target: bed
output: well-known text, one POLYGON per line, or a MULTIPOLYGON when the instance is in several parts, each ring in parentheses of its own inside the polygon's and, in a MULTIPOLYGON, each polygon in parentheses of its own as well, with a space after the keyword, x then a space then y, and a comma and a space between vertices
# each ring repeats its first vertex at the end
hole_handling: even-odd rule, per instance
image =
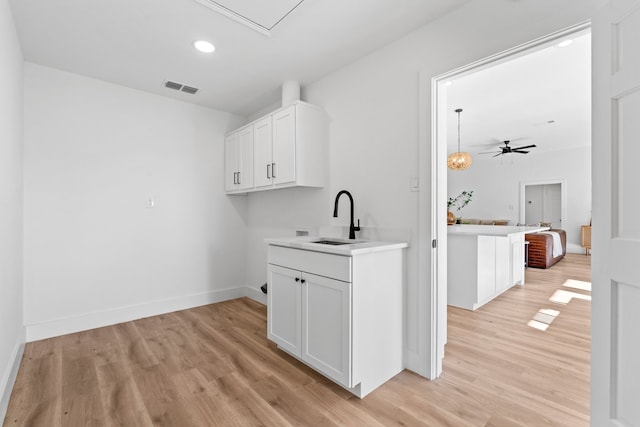
POLYGON ((546 269, 552 266, 562 259, 566 253, 566 234, 565 230, 557 229, 551 229, 547 231, 528 234, 525 234, 525 241, 529 241, 528 248, 528 261, 527 265, 530 267, 546 269))

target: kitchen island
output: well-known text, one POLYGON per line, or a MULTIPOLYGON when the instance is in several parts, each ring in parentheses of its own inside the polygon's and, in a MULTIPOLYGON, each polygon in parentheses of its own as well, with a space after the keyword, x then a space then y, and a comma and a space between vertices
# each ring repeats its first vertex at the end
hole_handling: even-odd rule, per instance
POLYGON ((449 305, 471 310, 475 310, 493 299, 514 285, 523 285, 525 281, 525 244, 524 235, 550 229, 546 227, 468 225, 448 225, 447 259, 448 289, 447 301, 449 305))

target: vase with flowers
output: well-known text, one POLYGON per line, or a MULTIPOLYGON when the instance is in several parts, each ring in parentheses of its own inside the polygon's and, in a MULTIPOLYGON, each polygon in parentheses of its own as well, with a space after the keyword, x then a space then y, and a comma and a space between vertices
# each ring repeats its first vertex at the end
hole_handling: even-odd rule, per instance
POLYGON ((452 211, 453 207, 458 213, 471 202, 473 194, 473 190, 469 191, 465 190, 455 197, 449 197, 447 204, 448 212, 447 221, 449 225, 457 222, 460 218, 455 215, 452 211))

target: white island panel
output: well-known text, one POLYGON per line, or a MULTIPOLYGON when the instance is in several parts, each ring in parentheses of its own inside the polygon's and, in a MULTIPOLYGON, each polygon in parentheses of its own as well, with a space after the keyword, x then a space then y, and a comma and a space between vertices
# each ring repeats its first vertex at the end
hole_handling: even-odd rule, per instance
POLYGON ((547 230, 548 227, 463 225, 448 226, 448 304, 454 306, 471 310, 475 310, 493 299, 516 284, 524 285, 524 234, 547 230))

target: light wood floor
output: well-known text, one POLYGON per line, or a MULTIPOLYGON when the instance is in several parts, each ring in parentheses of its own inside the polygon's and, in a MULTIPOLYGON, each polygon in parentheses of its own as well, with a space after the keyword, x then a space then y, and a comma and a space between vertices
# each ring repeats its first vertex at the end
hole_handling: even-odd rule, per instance
POLYGON ((590 302, 575 295, 590 295, 588 291, 563 286, 567 278, 590 283, 590 257, 570 254, 550 270, 527 269, 527 286, 514 288, 475 312, 449 308, 449 335, 442 377, 432 382, 406 370, 361 401, 274 347, 266 338, 266 308, 246 298, 158 316, 27 344, 3 426, 235 426, 304 426, 414 426, 587 426, 589 422, 589 378, 590 302), (527 324, 542 308, 560 311, 556 316, 538 316, 542 326, 553 320, 545 332, 527 324), (555 297, 573 297, 566 305, 549 300, 559 290, 555 297))

